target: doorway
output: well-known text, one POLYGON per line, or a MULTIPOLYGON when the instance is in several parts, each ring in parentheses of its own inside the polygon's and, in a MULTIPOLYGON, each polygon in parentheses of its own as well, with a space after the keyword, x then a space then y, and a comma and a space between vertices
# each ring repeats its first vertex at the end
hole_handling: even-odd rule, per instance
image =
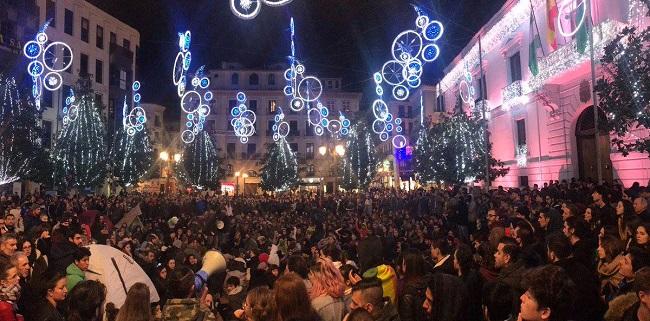
MULTIPOLYGON (((600 149, 602 176, 603 180, 611 183, 613 179, 612 165, 610 158, 610 140, 609 133, 599 121, 599 129, 598 140, 595 139, 594 106, 592 105, 585 109, 579 116, 576 126, 576 137, 578 156, 578 161, 579 177, 584 180, 591 178, 594 182, 597 181, 597 161, 596 148, 600 149)), ((598 113, 599 120, 604 120, 606 117, 602 110, 598 109, 598 113)))

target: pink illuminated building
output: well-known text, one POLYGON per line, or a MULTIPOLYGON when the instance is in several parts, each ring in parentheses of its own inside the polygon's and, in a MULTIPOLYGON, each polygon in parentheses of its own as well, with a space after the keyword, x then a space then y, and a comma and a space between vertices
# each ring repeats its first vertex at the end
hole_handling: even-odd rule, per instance
MULTIPOLYGON (((472 40, 445 70, 446 75, 437 86, 439 94, 438 103, 442 102, 446 111, 451 111, 459 94, 479 108, 486 104, 494 157, 505 162, 510 169, 510 174, 497 180, 493 185, 513 186, 541 184, 550 180, 597 177, 596 147, 601 150, 603 180, 611 181, 619 178, 628 188, 635 180, 646 186, 650 177, 650 160, 647 154, 634 153, 624 157, 610 146, 610 133, 600 132, 598 142, 595 138, 594 111, 591 90, 591 73, 590 52, 588 44, 584 53, 578 51, 579 28, 587 23, 588 15, 581 14, 587 0, 555 0, 548 3, 557 2, 558 14, 553 16, 546 0, 509 0, 497 14, 476 34, 472 40), (531 41, 537 33, 541 38, 541 46, 537 51, 538 74, 533 75, 529 66, 531 41), (481 75, 479 60, 479 38, 482 49, 483 91, 479 86, 481 75), (471 85, 461 84, 467 72, 472 75, 471 85), (468 96, 469 87, 474 87, 474 96, 468 96)), ((645 5, 639 0, 591 0, 595 55, 600 58, 604 44, 609 42, 621 28, 628 24, 647 25, 649 18, 645 17, 645 5)), ((634 130, 630 135, 644 137, 649 134, 648 129, 634 130)), ((607 116, 600 112, 600 120, 607 116)), ((598 70, 595 77, 602 77, 598 70)), ((465 104, 466 109, 473 104, 465 104)))

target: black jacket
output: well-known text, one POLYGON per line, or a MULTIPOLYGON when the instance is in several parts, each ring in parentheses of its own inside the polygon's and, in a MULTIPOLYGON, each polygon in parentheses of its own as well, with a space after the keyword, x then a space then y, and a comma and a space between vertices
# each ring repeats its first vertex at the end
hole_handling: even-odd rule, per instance
POLYGON ((74 262, 74 255, 77 249, 76 245, 66 240, 66 241, 60 243, 56 243, 52 246, 51 251, 49 258, 49 269, 55 271, 65 274, 68 266, 74 262))
POLYGON ((31 312, 26 311, 25 321, 65 321, 63 315, 53 306, 47 301, 41 300, 31 312))
POLYGON ((574 307, 574 319, 577 321, 590 321, 601 320, 607 308, 606 304, 599 295, 599 282, 595 275, 591 272, 575 258, 571 257, 553 263, 554 265, 562 267, 566 272, 569 277, 574 283, 580 294, 575 296, 576 300, 574 307))
POLYGON ((450 255, 446 260, 446 261, 439 266, 433 268, 433 272, 436 273, 443 273, 453 275, 457 275, 457 274, 453 266, 453 257, 450 255))
POLYGON ((401 321, 426 320, 427 316, 422 306, 423 303, 427 295, 425 295, 427 286, 425 278, 417 278, 419 279, 410 280, 405 283, 401 294, 398 299, 398 310, 401 321))

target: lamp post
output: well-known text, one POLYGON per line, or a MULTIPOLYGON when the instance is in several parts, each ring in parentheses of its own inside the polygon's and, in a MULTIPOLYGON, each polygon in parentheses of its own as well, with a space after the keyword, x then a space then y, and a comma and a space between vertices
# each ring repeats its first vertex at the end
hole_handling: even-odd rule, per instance
POLYGON ((239 191, 239 177, 241 176, 241 172, 237 171, 236 173, 235 171, 236 183, 236 194, 238 197, 239 191))
POLYGON ((247 178, 250 176, 246 173, 245 172, 242 176, 243 180, 243 185, 244 187, 243 194, 246 195, 245 185, 246 183, 246 178, 247 178))
MULTIPOLYGON (((337 144, 334 148, 330 148, 330 153, 329 155, 333 161, 338 155, 338 157, 342 157, 345 155, 346 149, 342 144, 337 144)), ((326 156, 328 153, 328 147, 324 145, 319 147, 319 154, 322 156, 326 156)), ((334 191, 338 190, 337 189, 338 181, 338 176, 334 174, 334 191)), ((330 166, 330 172, 332 171, 331 167, 331 163, 330 166)))
POLYGON ((162 151, 159 155, 159 159, 166 163, 167 170, 165 188, 165 193, 167 193, 170 189, 171 191, 170 183, 170 179, 172 168, 172 162, 178 163, 181 161, 182 155, 179 153, 175 153, 170 159, 170 154, 166 151, 162 151))

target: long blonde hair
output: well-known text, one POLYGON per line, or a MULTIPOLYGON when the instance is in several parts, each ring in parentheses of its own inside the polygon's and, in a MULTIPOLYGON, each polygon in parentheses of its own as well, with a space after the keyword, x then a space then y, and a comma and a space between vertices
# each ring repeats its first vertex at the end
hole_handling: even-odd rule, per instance
POLYGON ((310 269, 308 276, 312 286, 310 292, 310 298, 313 299, 322 295, 326 294, 334 298, 338 298, 343 297, 345 289, 345 281, 338 268, 336 268, 331 260, 327 258, 320 258, 310 269))
POLYGON ((150 292, 148 286, 142 283, 135 283, 129 290, 125 302, 117 314, 116 321, 154 321, 150 305, 150 292))

